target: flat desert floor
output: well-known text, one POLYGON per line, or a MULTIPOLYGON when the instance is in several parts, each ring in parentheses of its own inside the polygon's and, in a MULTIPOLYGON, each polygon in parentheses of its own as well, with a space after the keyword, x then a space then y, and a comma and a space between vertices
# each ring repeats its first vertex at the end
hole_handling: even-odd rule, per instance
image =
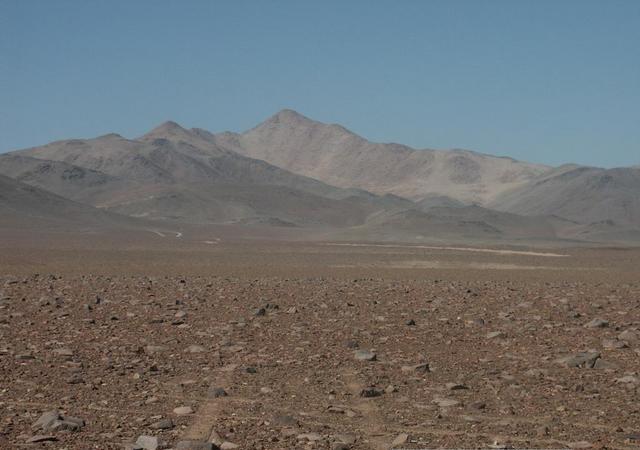
POLYGON ((290 241, 271 238, 251 239, 243 236, 171 234, 163 231, 136 236, 35 236, 4 232, 0 237, 0 448, 112 449, 137 448, 158 448, 207 448, 207 442, 229 449, 550 448, 639 448, 640 439, 640 250, 636 249, 431 246, 290 241))

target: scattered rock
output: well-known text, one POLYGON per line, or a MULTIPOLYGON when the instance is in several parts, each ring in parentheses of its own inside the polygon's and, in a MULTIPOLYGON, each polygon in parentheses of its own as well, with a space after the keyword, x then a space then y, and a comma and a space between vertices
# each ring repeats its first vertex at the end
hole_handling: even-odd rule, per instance
POLYGON ((228 396, 228 394, 224 388, 220 387, 211 387, 208 392, 208 396, 211 398, 217 398, 224 397, 228 396))
POLYGON ((144 349, 145 353, 149 354, 153 354, 163 352, 167 350, 167 348, 163 346, 157 345, 147 345, 144 349))
POLYGON ((596 318, 591 321, 585 324, 584 327, 589 328, 604 328, 609 326, 609 322, 606 320, 598 318, 596 318))
POLYGON ((27 439, 26 443, 31 443, 50 442, 54 442, 58 440, 55 436, 51 435, 36 435, 27 439))
POLYGON ((374 353, 370 351, 364 350, 356 350, 354 353, 354 358, 359 361, 376 361, 377 357, 378 356, 374 353))
POLYGON ((384 391, 381 390, 372 386, 365 388, 360 391, 360 396, 365 398, 369 398, 378 397, 383 395, 384 391))
POLYGON ((37 421, 32 424, 31 428, 34 430, 47 430, 54 421, 61 419, 61 416, 58 410, 52 410, 46 412, 41 415, 37 421))
POLYGON ((458 400, 445 398, 436 398, 432 401, 435 403, 439 406, 442 407, 450 407, 454 406, 459 405, 460 402, 458 400))
POLYGON ((569 448, 574 449, 585 449, 593 447, 593 446, 594 445, 589 442, 585 441, 581 441, 577 442, 572 442, 567 444, 569 448))
POLYGON ((145 435, 140 435, 137 439, 135 443, 135 448, 142 450, 157 450, 159 447, 159 441, 157 437, 145 435))
POLYGON ((419 363, 421 364, 413 365, 406 365, 401 367, 401 371, 404 373, 409 373, 413 372, 420 373, 425 373, 430 372, 430 367, 428 363, 419 363))
POLYGON ((194 412, 193 408, 189 406, 182 406, 174 409, 173 411, 175 414, 180 416, 193 414, 194 412))
POLYGON ((617 338, 618 339, 627 343, 628 344, 635 343, 639 341, 640 340, 640 336, 637 332, 630 330, 625 330, 618 335, 617 338))
POLYGON ((160 430, 166 430, 171 429, 175 426, 172 420, 168 418, 165 418, 153 423, 150 427, 153 429, 160 430))
POLYGON ((446 383, 446 385, 447 389, 452 390, 465 390, 469 388, 466 385, 457 383, 446 383))
POLYGON ((322 440, 323 439, 321 435, 317 433, 313 432, 310 432, 306 433, 299 434, 295 437, 299 440, 302 440, 313 441, 313 442, 322 440))
POLYGON ((395 447, 400 446, 406 444, 409 439, 409 435, 406 433, 401 433, 392 441, 391 446, 391 447, 395 447))
POLYGON ((620 340, 614 339, 603 339, 602 344, 603 348, 608 349, 620 349, 627 348, 628 346, 625 342, 620 340))
POLYGON ((191 345, 187 347, 186 352, 191 353, 201 353, 206 351, 205 347, 204 347, 200 345, 191 345))
POLYGON ((569 367, 589 368, 593 368, 596 362, 600 357, 600 353, 596 352, 579 352, 579 353, 567 355, 563 357, 556 359, 556 363, 569 367))
POLYGON ((503 338, 507 336, 506 335, 504 332, 500 331, 493 331, 495 332, 490 332, 486 334, 487 339, 503 338))

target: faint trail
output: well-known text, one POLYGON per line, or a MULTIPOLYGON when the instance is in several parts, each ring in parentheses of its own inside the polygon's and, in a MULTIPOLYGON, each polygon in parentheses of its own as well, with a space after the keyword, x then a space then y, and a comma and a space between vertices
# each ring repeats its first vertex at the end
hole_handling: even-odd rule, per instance
POLYGON ((435 246, 413 245, 374 244, 342 243, 326 243, 322 245, 333 246, 368 247, 395 248, 420 249, 439 250, 462 251, 508 255, 539 256, 542 257, 568 257, 571 255, 561 254, 524 251, 508 250, 502 250, 482 248, 462 247, 441 247, 435 246))
MULTIPOLYGON (((209 442, 213 442, 217 434, 214 426, 221 414, 224 405, 235 402, 246 402, 246 400, 241 398, 227 397, 212 397, 207 395, 204 400, 197 408, 197 412, 194 416, 195 419, 185 432, 183 438, 189 440, 197 440, 209 442)), ((231 381, 233 372, 236 367, 234 364, 228 364, 218 369, 216 376, 210 387, 217 387, 228 388, 231 381)), ((218 446, 221 443, 217 442, 218 446)))
POLYGON ((346 386, 352 395, 351 406, 356 410, 362 414, 361 420, 364 421, 359 428, 367 439, 369 447, 375 450, 389 450, 391 440, 381 431, 387 428, 380 413, 379 408, 374 399, 369 399, 360 397, 360 393, 364 387, 357 379, 357 373, 350 371, 343 371, 342 376, 346 386))

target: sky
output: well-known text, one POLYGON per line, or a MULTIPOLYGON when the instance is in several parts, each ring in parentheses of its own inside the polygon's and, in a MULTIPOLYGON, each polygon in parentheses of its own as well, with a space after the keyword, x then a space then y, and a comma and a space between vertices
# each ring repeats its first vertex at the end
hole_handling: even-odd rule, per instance
POLYGON ((58 139, 88 137, 114 132, 133 139, 169 118, 186 127, 198 127, 214 131, 244 131, 284 108, 291 108, 313 119, 342 125, 372 141, 398 142, 417 148, 462 148, 551 165, 575 163, 608 167, 640 164, 640 0, 532 0, 336 0, 175 1, 155 0, 0 0, 0 152, 39 145, 58 139))

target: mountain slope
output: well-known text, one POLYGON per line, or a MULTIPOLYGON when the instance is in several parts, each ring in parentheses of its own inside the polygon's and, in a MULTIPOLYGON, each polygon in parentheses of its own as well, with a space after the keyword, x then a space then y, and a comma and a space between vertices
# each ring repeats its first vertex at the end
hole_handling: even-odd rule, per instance
POLYGON ((33 228, 76 230, 90 228, 95 229, 118 228, 136 225, 132 219, 120 216, 69 200, 39 188, 31 186, 0 174, 0 228, 6 228, 35 229, 33 228))
POLYGON ((640 169, 628 168, 604 169, 571 165, 558 168, 540 178, 512 191, 497 197, 489 206, 499 210, 528 215, 538 215, 553 214, 585 224, 607 221, 622 225, 633 225, 640 226, 640 169))
POLYGON ((329 125, 311 120, 291 110, 283 110, 258 126, 242 134, 224 133, 207 138, 220 146, 254 158, 258 158, 285 169, 341 187, 354 187, 380 194, 389 193, 418 200, 430 195, 444 195, 468 204, 473 203, 485 204, 499 194, 519 186, 547 171, 549 167, 461 150, 442 151, 436 150, 416 150, 403 145, 372 143, 338 125, 329 125))

